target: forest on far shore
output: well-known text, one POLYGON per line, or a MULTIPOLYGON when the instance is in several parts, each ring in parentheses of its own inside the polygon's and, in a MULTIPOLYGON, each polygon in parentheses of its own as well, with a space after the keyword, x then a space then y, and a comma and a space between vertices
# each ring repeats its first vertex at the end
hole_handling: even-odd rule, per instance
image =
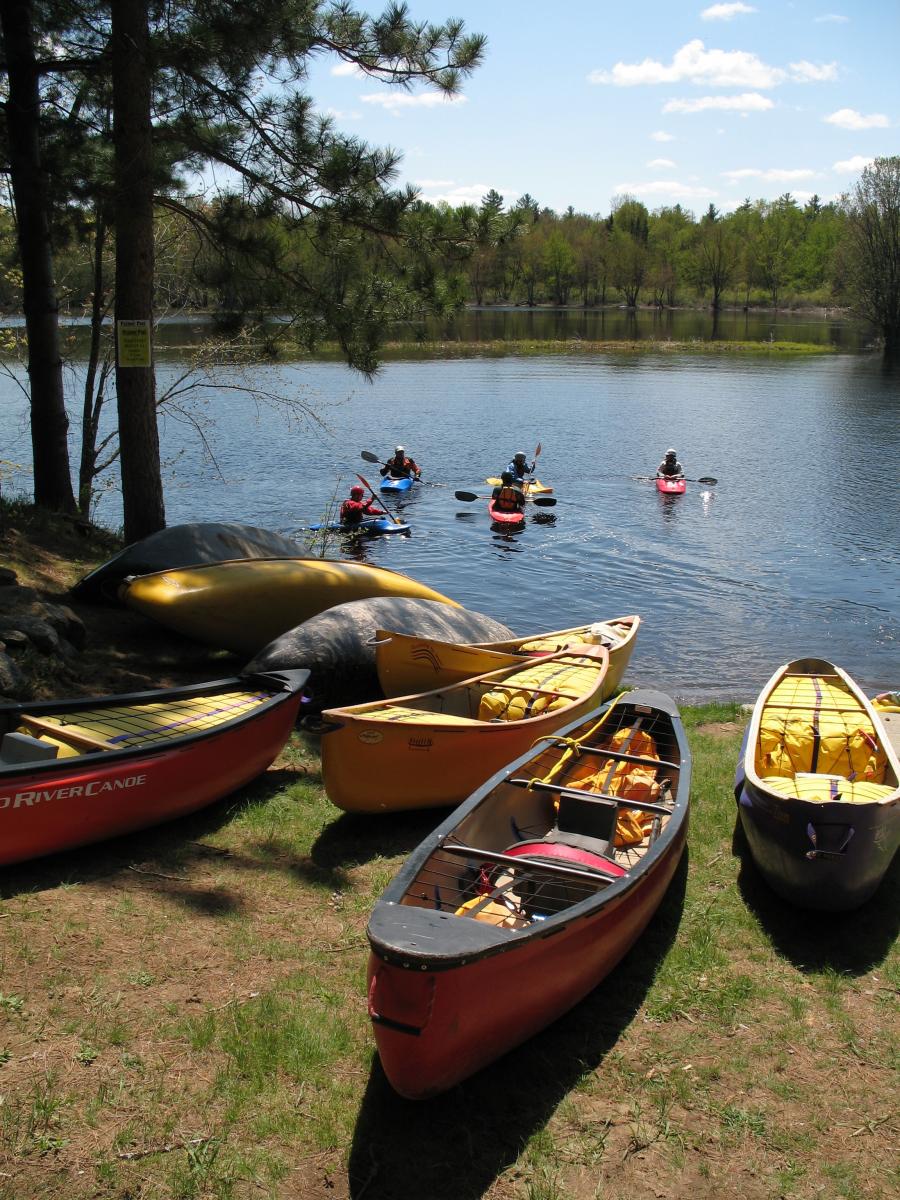
MULTIPOLYGON (((814 196, 801 206, 788 192, 774 200, 747 201, 730 213, 719 213, 712 204, 700 217, 680 205, 650 209, 634 197, 620 197, 607 215, 552 211, 527 194, 512 203, 490 190, 479 204, 452 208, 416 200, 403 215, 406 237, 387 239, 375 232, 342 227, 330 247, 328 236, 299 229, 277 212, 228 211, 228 199, 182 198, 177 209, 163 208, 156 213, 156 312, 212 312, 230 332, 295 303, 287 281, 301 276, 319 291, 347 295, 374 271, 407 282, 429 282, 445 307, 500 304, 596 307, 611 303, 668 307, 703 304, 779 307, 841 305, 845 300, 845 209, 814 196), (230 225, 227 243, 198 236, 198 229, 223 225, 230 225), (266 259, 280 268, 273 273, 263 269, 266 259)), ((90 207, 69 206, 66 221, 58 227, 55 260, 61 310, 75 316, 90 310, 96 284, 113 276, 114 241, 90 207), (98 255, 109 260, 110 271, 98 270, 98 255)), ((21 311, 21 277, 13 212, 0 206, 0 307, 7 312, 21 311)))

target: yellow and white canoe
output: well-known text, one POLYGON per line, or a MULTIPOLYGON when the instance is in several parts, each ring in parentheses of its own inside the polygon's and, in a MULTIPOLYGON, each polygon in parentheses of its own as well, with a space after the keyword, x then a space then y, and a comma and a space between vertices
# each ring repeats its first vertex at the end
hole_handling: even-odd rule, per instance
POLYGON ((386 697, 391 697, 443 687, 505 667, 515 667, 524 659, 544 656, 584 643, 603 645, 609 652, 609 665, 602 691, 602 699, 607 698, 618 689, 632 654, 640 624, 640 616, 631 615, 571 628, 502 641, 476 644, 455 643, 379 630, 376 635, 376 663, 380 686, 386 697))
POLYGON ((130 607, 178 633, 205 644, 251 656, 285 632, 337 604, 374 597, 395 596, 433 600, 456 606, 457 602, 401 573, 353 561, 285 557, 265 559, 242 559, 157 572, 126 580, 120 590, 120 598, 130 607))
POLYGON ((378 813, 458 804, 484 781, 530 747, 534 742, 599 706, 610 661, 606 647, 587 645, 491 672, 442 689, 322 712, 322 778, 329 798, 338 807, 351 812, 378 813))

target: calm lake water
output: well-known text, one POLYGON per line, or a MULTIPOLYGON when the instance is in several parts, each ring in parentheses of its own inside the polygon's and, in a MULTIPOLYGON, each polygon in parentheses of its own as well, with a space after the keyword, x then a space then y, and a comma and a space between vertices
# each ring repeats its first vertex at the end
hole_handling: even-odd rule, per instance
MULTIPOLYGON (((327 557, 356 557, 407 573, 524 633, 635 612, 645 620, 627 678, 688 700, 715 697, 751 700, 778 664, 792 657, 817 653, 845 667, 869 692, 900 687, 900 511, 897 462, 900 457, 900 377, 884 374, 878 357, 848 354, 782 361, 736 356, 574 355, 389 362, 371 385, 335 362, 254 371, 255 384, 299 397, 319 413, 326 428, 287 422, 278 410, 249 403, 241 391, 207 391, 213 466, 184 422, 168 417, 162 421, 168 522, 230 520, 272 528, 303 539, 303 526, 322 519, 363 473, 377 489, 378 469, 360 460, 363 448, 386 455, 400 440, 419 462, 426 482, 392 505, 412 526, 411 535, 326 545, 327 557), (541 443, 537 475, 555 488, 556 508, 531 510, 525 530, 510 537, 491 531, 484 504, 455 501, 455 488, 480 491, 520 447, 530 453, 541 443), (717 486, 690 484, 684 497, 662 498, 642 476, 651 475, 668 445, 675 446, 689 476, 716 476, 717 486)), ((21 394, 7 381, 0 389, 1 457, 27 463, 29 444, 21 394)), ((112 492, 101 499, 96 516, 113 527, 121 523, 119 497, 112 492)), ((177 367, 167 362, 157 371, 162 387, 177 367)))

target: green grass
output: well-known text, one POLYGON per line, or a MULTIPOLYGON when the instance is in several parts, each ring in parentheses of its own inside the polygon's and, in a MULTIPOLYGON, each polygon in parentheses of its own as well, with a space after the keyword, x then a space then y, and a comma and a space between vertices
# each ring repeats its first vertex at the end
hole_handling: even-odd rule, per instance
POLYGON ((888 914, 897 908, 896 876, 862 915, 822 923, 793 912, 766 893, 740 852, 731 782, 746 713, 738 705, 709 705, 683 711, 695 762, 687 856, 648 931, 613 974, 572 1013, 479 1075, 433 1101, 413 1105, 393 1095, 377 1064, 365 1003, 366 919, 373 903, 409 851, 434 825, 429 813, 368 820, 337 814, 321 791, 314 745, 298 734, 276 767, 240 794, 191 819, 8 873, 0 913, 0 1197, 136 1199, 279 1197, 460 1200, 563 1200, 636 1194, 880 1199, 896 1193, 897 953, 888 914))

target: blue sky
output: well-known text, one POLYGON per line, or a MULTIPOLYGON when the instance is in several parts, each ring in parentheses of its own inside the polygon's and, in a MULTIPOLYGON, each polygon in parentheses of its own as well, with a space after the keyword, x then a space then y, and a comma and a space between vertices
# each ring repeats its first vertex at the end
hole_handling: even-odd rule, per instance
MULTIPOLYGON (((425 199, 476 203, 493 186, 511 203, 526 192, 553 209, 607 214, 617 194, 632 193, 652 208, 678 202, 700 214, 711 202, 728 211, 747 197, 773 199, 789 190, 801 202, 814 193, 829 200, 849 188, 872 157, 900 154, 900 6, 897 0, 797 0, 791 3, 680 3, 571 0, 559 5, 531 0, 407 0, 416 20, 441 21, 453 15, 489 38, 485 62, 465 84, 463 98, 451 104, 419 90, 410 95, 341 70, 332 58, 316 62, 309 87, 320 109, 332 112, 339 129, 403 152, 400 181, 416 184, 425 199)), ((380 4, 359 0, 360 8, 377 13, 380 4)))

